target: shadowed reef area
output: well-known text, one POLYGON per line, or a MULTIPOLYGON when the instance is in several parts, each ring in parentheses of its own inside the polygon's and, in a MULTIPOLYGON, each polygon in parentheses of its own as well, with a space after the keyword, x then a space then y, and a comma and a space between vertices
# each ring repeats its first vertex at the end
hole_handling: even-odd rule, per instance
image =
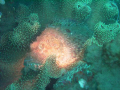
POLYGON ((119 14, 120 10, 120 0, 0 0, 0 90, 120 90, 120 28, 120 18, 119 14))

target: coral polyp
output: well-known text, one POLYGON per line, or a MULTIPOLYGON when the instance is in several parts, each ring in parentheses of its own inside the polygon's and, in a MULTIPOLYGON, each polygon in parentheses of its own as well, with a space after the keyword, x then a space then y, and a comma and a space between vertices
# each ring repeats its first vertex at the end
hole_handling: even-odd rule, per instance
POLYGON ((87 19, 90 15, 92 10, 91 7, 89 7, 86 3, 82 2, 76 2, 74 6, 74 8, 72 12, 72 16, 74 19, 79 21, 80 22, 81 21, 82 22, 87 19))
POLYGON ((108 2, 104 4, 102 11, 103 13, 103 17, 107 20, 117 20, 117 19, 119 16, 119 11, 118 7, 116 3, 112 1, 108 1, 108 2))

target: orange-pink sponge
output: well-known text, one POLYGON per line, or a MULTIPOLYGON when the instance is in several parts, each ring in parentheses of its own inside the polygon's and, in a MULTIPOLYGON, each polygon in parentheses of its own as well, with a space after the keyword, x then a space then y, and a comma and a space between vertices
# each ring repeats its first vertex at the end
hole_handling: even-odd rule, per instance
POLYGON ((56 63, 58 67, 63 68, 67 68, 67 66, 69 66, 74 63, 77 59, 77 55, 75 53, 75 49, 74 45, 70 43, 68 39, 61 33, 56 29, 50 28, 46 28, 42 33, 41 35, 37 37, 37 40, 30 45, 31 51, 31 56, 36 59, 39 60, 40 63, 43 64, 45 63, 48 57, 52 55, 56 56, 56 63))

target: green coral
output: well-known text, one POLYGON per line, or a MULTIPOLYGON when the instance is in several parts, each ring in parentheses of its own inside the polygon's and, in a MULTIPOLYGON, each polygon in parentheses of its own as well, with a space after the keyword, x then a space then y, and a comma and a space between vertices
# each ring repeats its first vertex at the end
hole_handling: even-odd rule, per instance
POLYGON ((79 21, 80 22, 82 22, 87 19, 90 15, 92 10, 91 9, 88 5, 85 4, 87 3, 81 2, 76 2, 73 9, 72 14, 72 18, 79 21))
POLYGON ((97 44, 100 45, 102 45, 108 42, 109 42, 114 39, 117 34, 120 30, 120 24, 116 22, 117 23, 107 25, 102 22, 100 22, 96 24, 94 30, 94 39, 95 39, 97 44))
POLYGON ((40 24, 38 21, 39 19, 37 14, 33 13, 31 15, 30 13, 30 17, 29 15, 26 21, 23 20, 21 23, 20 22, 16 28, 14 28, 14 30, 7 33, 2 36, 0 43, 1 43, 0 46, 0 51, 2 52, 2 56, 0 56, 2 58, 6 60, 10 61, 10 59, 14 61, 14 58, 16 61, 16 57, 17 59, 20 55, 20 58, 22 54, 23 55, 28 51, 29 47, 30 44, 35 36, 39 30, 41 25, 40 24))
POLYGON ((108 2, 104 4, 102 10, 101 8, 103 16, 103 17, 108 20, 115 20, 113 19, 117 20, 117 19, 119 12, 118 6, 116 5, 117 4, 111 1, 108 1, 108 2))

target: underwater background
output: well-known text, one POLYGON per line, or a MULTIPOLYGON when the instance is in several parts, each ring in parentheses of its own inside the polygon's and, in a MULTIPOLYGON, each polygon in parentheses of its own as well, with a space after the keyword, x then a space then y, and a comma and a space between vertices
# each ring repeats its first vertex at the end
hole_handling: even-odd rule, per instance
POLYGON ((120 20, 119 16, 120 8, 120 0, 0 0, 0 90, 120 90, 120 20))

